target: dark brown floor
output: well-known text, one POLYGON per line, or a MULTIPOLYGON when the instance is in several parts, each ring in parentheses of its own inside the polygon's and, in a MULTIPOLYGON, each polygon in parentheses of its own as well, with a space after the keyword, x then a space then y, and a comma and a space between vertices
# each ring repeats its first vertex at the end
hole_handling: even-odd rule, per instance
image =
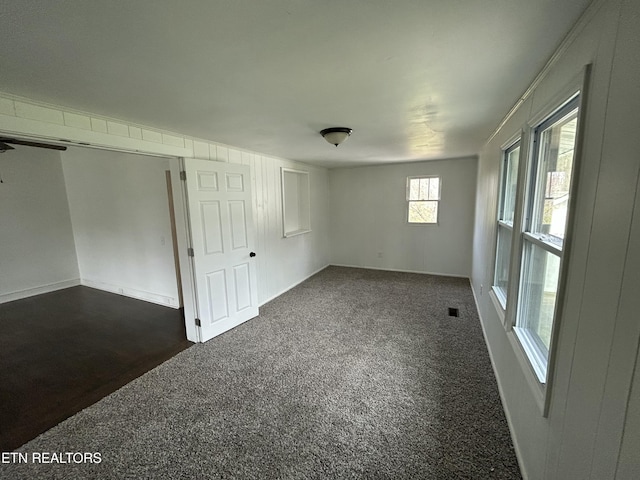
POLYGON ((14 449, 90 405, 192 345, 186 338, 182 311, 85 287, 79 286, 0 305, 0 451, 9 451, 14 449))

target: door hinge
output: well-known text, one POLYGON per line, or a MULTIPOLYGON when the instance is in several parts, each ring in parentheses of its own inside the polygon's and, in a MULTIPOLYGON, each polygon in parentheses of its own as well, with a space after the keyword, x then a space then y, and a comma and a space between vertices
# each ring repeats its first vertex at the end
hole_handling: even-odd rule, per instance
POLYGON ((194 257, 194 249, 189 247, 188 250, 188 256, 190 257, 194 257))
POLYGON ((195 322, 196 326, 200 327, 201 325, 201 320, 199 318, 195 318, 195 322))
POLYGON ((186 181, 186 171, 180 171, 180 178, 182 181, 186 181))

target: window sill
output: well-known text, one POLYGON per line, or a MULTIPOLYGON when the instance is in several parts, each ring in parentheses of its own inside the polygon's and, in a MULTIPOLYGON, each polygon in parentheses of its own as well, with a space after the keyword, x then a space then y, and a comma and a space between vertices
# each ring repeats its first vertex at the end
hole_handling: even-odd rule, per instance
POLYGON ((503 316, 506 309, 506 297, 502 291, 497 287, 496 286, 492 286, 491 292, 495 297, 495 301, 498 302, 499 306, 503 311, 503 316))
POLYGON ((539 383, 543 385, 546 383, 547 360, 541 349, 537 344, 531 333, 525 328, 514 327, 515 333, 519 340, 521 345, 536 376, 539 383))
POLYGON ((497 292, 495 287, 492 287, 489 293, 489 296, 493 303, 495 309, 500 319, 501 322, 504 326, 505 322, 506 307, 501 299, 501 295, 497 292))
POLYGON ((528 358, 524 348, 520 339, 516 333, 516 329, 515 328, 506 333, 512 347, 518 363, 525 379, 525 381, 529 386, 535 402, 538 406, 543 417, 547 416, 545 409, 547 390, 547 386, 539 381, 539 379, 531 363, 528 358))

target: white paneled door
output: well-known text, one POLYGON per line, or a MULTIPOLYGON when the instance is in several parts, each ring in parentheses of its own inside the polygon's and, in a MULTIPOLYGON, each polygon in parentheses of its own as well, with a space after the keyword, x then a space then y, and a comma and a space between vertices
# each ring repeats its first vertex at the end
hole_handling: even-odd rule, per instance
POLYGON ((257 280, 254 247, 254 227, 252 213, 250 166, 195 159, 185 159, 185 165, 195 284, 197 311, 200 322, 200 339, 204 342, 258 315, 257 280))

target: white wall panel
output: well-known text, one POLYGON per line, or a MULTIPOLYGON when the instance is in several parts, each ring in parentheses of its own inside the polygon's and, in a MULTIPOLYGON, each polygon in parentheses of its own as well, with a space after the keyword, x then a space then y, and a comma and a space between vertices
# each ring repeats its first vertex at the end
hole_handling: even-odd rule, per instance
POLYGON ((87 130, 91 130, 91 120, 89 116, 76 114, 69 112, 64 112, 64 122, 66 126, 87 130))
POLYGON ((0 155, 0 174, 3 180, 0 189, 0 302, 13 300, 73 285, 79 283, 79 274, 62 166, 59 152, 28 147, 16 146, 15 150, 8 151, 0 155))
POLYGON ((640 355, 638 355, 636 362, 631 394, 628 403, 628 407, 626 413, 626 422, 622 444, 616 472, 616 479, 621 480, 637 480, 640 476, 640 443, 640 355))
POLYGON ((463 276, 470 277, 477 158, 466 158, 391 165, 331 170, 329 174, 330 193, 331 259, 334 264, 463 276), (407 224, 406 184, 407 176, 436 175, 441 177, 441 196, 438 225, 423 225, 407 224))
MULTIPOLYGON (((603 419, 600 423, 596 448, 597 453, 606 452, 611 456, 610 450, 620 448, 616 474, 616 479, 640 479, 640 322, 637 317, 640 310, 640 237, 640 174, 637 181, 634 212, 629 240, 629 244, 615 330, 614 342, 608 367, 609 373, 604 397, 603 419), (634 371, 628 398, 620 394, 629 385, 629 371, 634 371), (624 427, 624 433, 620 443, 619 437, 615 435, 619 430, 622 423, 624 427), (635 350, 635 364, 631 359, 635 350)), ((636 150, 627 152, 627 156, 637 156, 639 137, 635 136, 629 146, 636 150)), ((630 61, 628 65, 638 67, 637 58, 636 62, 630 61)), ((602 471, 596 463, 593 470, 602 471)), ((627 112, 634 111, 630 107, 627 112)), ((631 120, 630 127, 635 124, 631 120)), ((636 127, 639 120, 635 120, 636 127)))
POLYGON ((62 125, 64 124, 64 117, 62 112, 56 109, 46 107, 30 103, 16 101, 15 104, 16 114, 24 118, 36 120, 48 123, 52 123, 62 125))
POLYGON ((130 126, 129 127, 129 136, 134 139, 137 139, 142 140, 142 129, 138 127, 130 126))
POLYGON ((16 114, 15 107, 15 103, 14 101, 7 98, 0 98, 0 115, 15 116, 16 114))
POLYGON ((107 121, 107 130, 109 134, 128 137, 130 134, 128 125, 119 122, 107 121))
POLYGON ((185 146, 185 139, 182 137, 171 135, 164 133, 162 135, 162 142, 163 144, 172 145, 177 147, 182 148, 185 146))
MULTIPOLYGON (((638 182, 640 178, 640 115, 640 92, 637 85, 640 75, 640 36, 639 31, 640 3, 625 0, 620 11, 620 21, 613 60, 603 142, 602 158, 591 243, 591 252, 588 263, 591 270, 583 304, 583 320, 588 328, 579 330, 578 344, 582 347, 573 357, 581 359, 581 376, 571 377, 577 387, 585 378, 592 381, 598 378, 604 383, 604 389, 595 391, 592 408, 600 411, 592 456, 592 478, 605 478, 614 476, 623 428, 628 438, 640 435, 632 429, 639 427, 630 414, 626 415, 629 425, 625 427, 626 398, 631 388, 635 361, 640 340, 639 302, 637 295, 640 290, 640 188, 638 182), (599 298, 603 281, 607 281, 612 302, 602 305, 599 298), (616 319, 612 322, 600 321, 611 316, 616 319), (616 258, 612 258, 608 251, 617 251, 616 258), (606 367, 598 362, 608 357, 606 367), (599 344, 601 349, 594 352, 593 344, 599 344), (611 341, 608 346, 604 339, 611 341)), ((572 389, 574 403, 578 401, 579 389, 572 389)), ((635 458, 635 466, 640 465, 640 460, 635 458)))
POLYGON ((101 133, 108 133, 107 122, 106 120, 98 118, 91 118, 91 127, 93 131, 101 133))
POLYGON ((161 132, 145 129, 143 127, 142 132, 142 136, 143 140, 151 142, 160 143, 164 142, 163 141, 163 137, 161 132))

